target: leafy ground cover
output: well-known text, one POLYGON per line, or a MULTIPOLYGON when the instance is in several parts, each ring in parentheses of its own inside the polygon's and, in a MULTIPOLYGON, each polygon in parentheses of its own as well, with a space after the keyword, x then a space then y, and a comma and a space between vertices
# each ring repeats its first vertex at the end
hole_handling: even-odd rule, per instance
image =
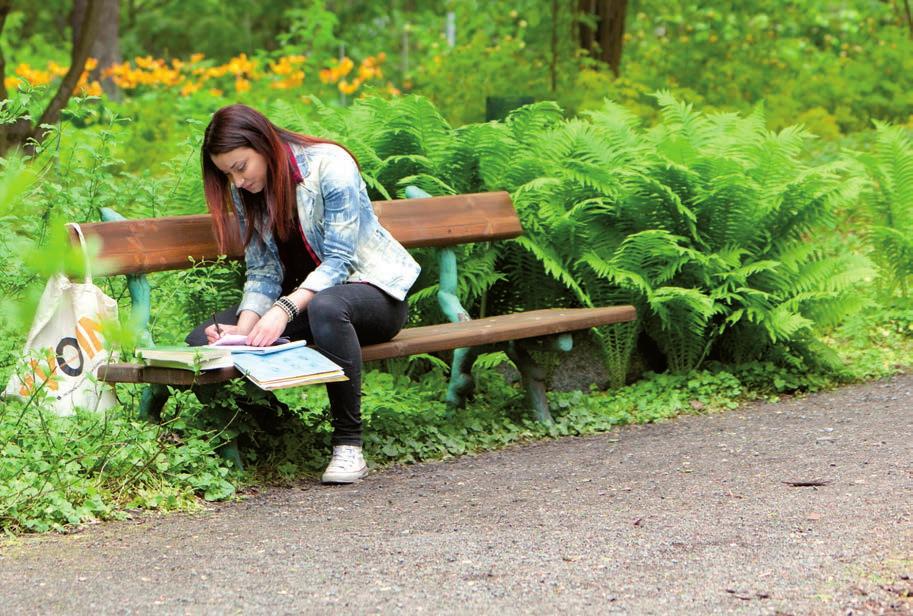
MULTIPOLYGON (((399 198, 410 183, 437 195, 507 189, 518 207, 527 234, 520 240, 460 248, 460 297, 474 316, 538 307, 635 303, 640 321, 595 332, 614 389, 550 394, 556 422, 548 427, 528 420, 519 391, 498 374, 510 370, 504 355, 485 356, 477 366, 480 390, 466 410, 452 413, 441 401, 447 375, 443 358, 423 357, 377 365, 365 380, 366 448, 375 465, 448 457, 532 439, 609 430, 616 425, 733 407, 746 399, 804 392, 888 374, 913 364, 913 147, 910 134, 910 42, 903 21, 887 2, 762 1, 749 12, 734 10, 729 3, 639 3, 629 19, 620 77, 576 47, 571 13, 536 0, 520 0, 514 8, 473 1, 455 15, 459 35, 451 46, 440 28, 443 5, 409 13, 372 5, 359 14, 333 14, 318 0, 305 10, 288 7, 260 47, 241 52, 224 37, 189 49, 179 8, 162 20, 138 19, 126 40, 133 56, 109 70, 121 98, 107 98, 87 69, 64 115, 27 159, 13 152, 0 166, 0 383, 11 372, 45 277, 61 269, 79 274, 82 257, 69 249, 61 230, 65 220, 97 220, 100 207, 113 207, 129 218, 196 213, 204 207, 197 159, 203 127, 212 110, 235 99, 259 107, 283 126, 339 140, 357 155, 372 198, 399 198), (498 122, 482 123, 485 97, 520 93, 538 100, 498 122)), ((246 486, 312 475, 324 464, 329 441, 325 395, 317 388, 282 394, 294 410, 275 435, 239 410, 235 400, 251 392, 238 386, 206 410, 187 392, 173 394, 162 426, 134 422, 139 389, 120 387, 121 405, 103 416, 54 417, 34 402, 3 401, 0 412, 0 527, 9 532, 63 529, 87 520, 120 517, 135 509, 194 509, 202 499, 231 498, 246 486), (241 440, 248 470, 238 474, 217 453, 232 437, 241 440)), ((194 325, 236 299, 241 274, 237 263, 152 275, 155 316, 149 328, 157 343, 175 343, 194 325)), ((39 113, 64 71, 62 56, 39 37, 21 7, 3 31, 23 44, 4 48, 10 99, 0 104, 0 124, 39 113)), ((411 300, 413 324, 437 322, 435 255, 417 250, 424 269, 411 300)), ((122 318, 107 334, 129 356, 135 341, 124 280, 105 279, 103 285, 120 302, 122 318)))
MULTIPOLYGON (((205 500, 233 499, 247 487, 316 476, 325 464, 330 432, 326 399, 320 388, 308 388, 303 397, 285 396, 293 405, 294 416, 284 418, 278 436, 262 431, 253 419, 236 413, 228 397, 224 408, 204 410, 187 392, 175 392, 161 426, 134 420, 130 392, 120 392, 126 404, 101 416, 84 413, 62 420, 37 407, 25 409, 21 403, 6 403, 0 412, 0 527, 9 532, 59 530, 97 519, 118 519, 145 508, 167 511, 198 509, 205 500), (218 448, 231 437, 239 437, 248 470, 240 473, 218 454, 218 448)), ((623 424, 661 421, 683 413, 703 413, 735 408, 745 400, 815 391, 857 379, 872 379, 896 372, 913 356, 913 321, 908 313, 906 320, 885 317, 881 327, 902 329, 901 337, 878 329, 865 336, 846 330, 834 334, 848 363, 841 374, 809 372, 804 366, 786 367, 754 362, 734 368, 717 365, 684 374, 649 374, 633 384, 607 391, 549 393, 556 423, 547 426, 532 420, 523 403, 521 390, 505 382, 499 374, 482 370, 478 394, 463 411, 451 412, 440 398, 446 384, 442 372, 431 372, 418 381, 374 369, 365 378, 366 453, 373 466, 440 459, 537 439, 603 432, 623 424)))

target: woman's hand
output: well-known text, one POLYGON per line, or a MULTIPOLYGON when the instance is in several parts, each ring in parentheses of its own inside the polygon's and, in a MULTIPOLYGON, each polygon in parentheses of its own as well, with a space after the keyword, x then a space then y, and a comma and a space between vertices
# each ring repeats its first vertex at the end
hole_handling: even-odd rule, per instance
POLYGON ((216 330, 216 325, 210 325, 204 330, 208 343, 211 344, 217 341, 222 335, 229 334, 239 334, 243 333, 237 325, 220 324, 219 327, 221 334, 216 330))
POLYGON ((247 336, 247 344, 253 346, 269 346, 278 338, 282 335, 288 323, 288 316, 281 308, 273 307, 266 312, 259 320, 247 336))

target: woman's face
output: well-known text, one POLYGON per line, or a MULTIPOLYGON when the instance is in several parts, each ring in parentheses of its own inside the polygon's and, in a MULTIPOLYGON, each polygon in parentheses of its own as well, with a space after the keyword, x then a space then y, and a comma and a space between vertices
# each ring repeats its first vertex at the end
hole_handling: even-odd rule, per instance
POLYGON ((255 194, 262 191, 266 184, 267 172, 267 163, 264 157, 251 148, 241 147, 221 154, 211 155, 211 159, 218 169, 223 172, 236 187, 255 194))

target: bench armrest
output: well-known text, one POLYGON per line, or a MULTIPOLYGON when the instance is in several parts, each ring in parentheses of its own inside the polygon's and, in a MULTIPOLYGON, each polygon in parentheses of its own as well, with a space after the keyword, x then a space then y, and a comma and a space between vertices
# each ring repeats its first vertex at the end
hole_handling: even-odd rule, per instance
MULTIPOLYGON (((447 319, 452 322, 459 322, 472 320, 467 311, 462 305, 457 295, 458 281, 456 256, 454 250, 450 248, 439 248, 438 255, 440 280, 439 281, 438 302, 447 319)), ((431 198, 430 194, 415 186, 408 186, 405 190, 406 198, 431 198)))

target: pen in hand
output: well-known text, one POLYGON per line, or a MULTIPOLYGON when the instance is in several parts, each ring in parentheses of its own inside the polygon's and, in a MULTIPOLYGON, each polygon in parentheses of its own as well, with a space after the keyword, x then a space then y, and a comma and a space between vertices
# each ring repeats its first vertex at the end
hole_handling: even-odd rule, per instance
POLYGON ((213 323, 214 325, 217 333, 220 338, 222 337, 223 333, 216 319, 216 314, 214 311, 212 315, 213 323))

